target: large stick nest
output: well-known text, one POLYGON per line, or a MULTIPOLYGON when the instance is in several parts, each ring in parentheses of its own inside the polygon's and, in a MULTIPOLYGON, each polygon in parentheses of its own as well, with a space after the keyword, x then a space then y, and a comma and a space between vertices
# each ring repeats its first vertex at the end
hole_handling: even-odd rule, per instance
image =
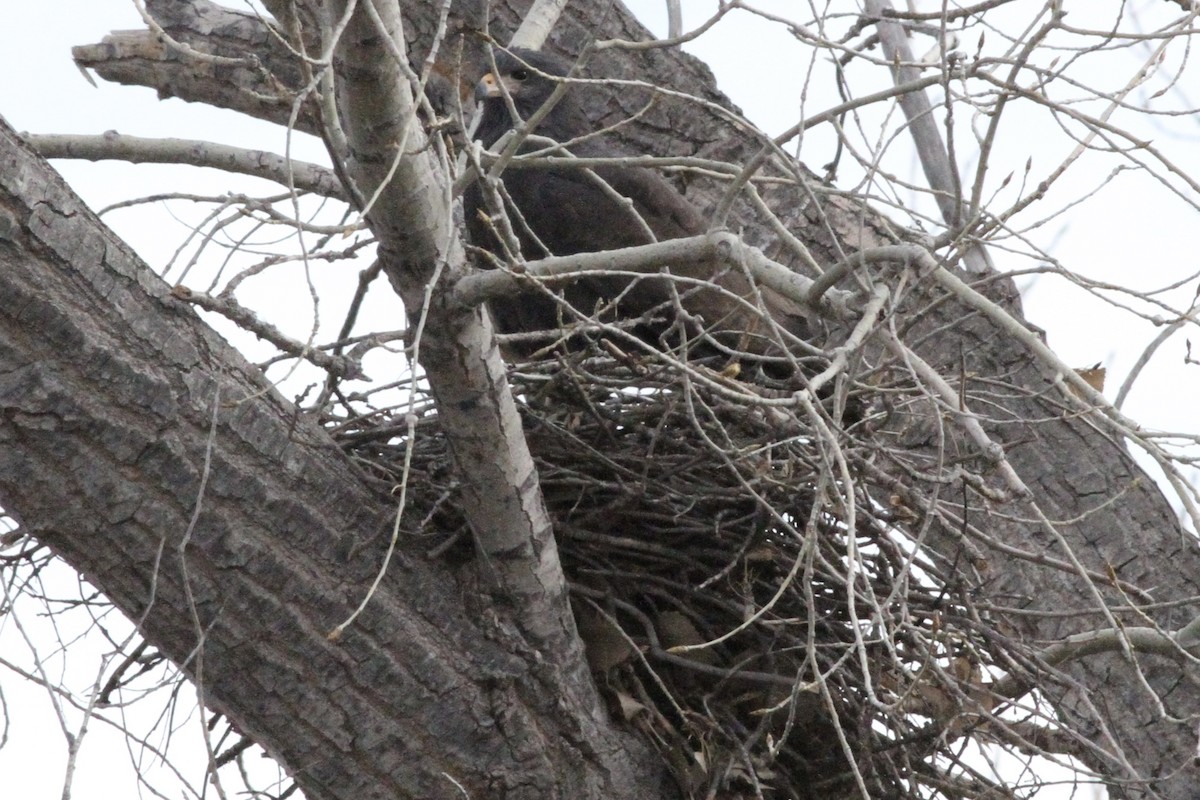
MULTIPOLYGON (((867 477, 874 449, 869 418, 846 421, 830 411, 831 402, 805 408, 786 403, 746 404, 747 387, 701 368, 690 373, 592 352, 520 365, 511 376, 569 580, 577 622, 598 682, 617 716, 652 740, 689 797, 905 797, 1011 795, 961 761, 963 733, 975 728, 1006 740, 979 677, 988 664, 1015 662, 958 582, 944 578, 937 564, 924 562, 909 527, 916 517, 867 477)), ((422 522, 410 535, 428 537, 430 557, 471 556, 470 536, 460 511, 452 466, 431 402, 418 425, 407 479, 408 519, 422 522)), ((408 440, 394 416, 341 422, 338 433, 348 450, 390 489, 399 482, 408 440)), ((863 411, 870 403, 852 396, 850 405, 863 411)))

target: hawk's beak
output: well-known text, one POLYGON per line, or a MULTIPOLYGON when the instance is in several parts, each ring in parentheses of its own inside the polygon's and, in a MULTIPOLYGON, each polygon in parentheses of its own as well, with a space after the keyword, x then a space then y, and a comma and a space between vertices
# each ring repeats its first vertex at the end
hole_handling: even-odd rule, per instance
MULTIPOLYGON (((482 77, 475 86, 474 95, 478 103, 490 98, 502 97, 504 93, 499 82, 494 74, 489 72, 482 77)), ((509 78, 504 80, 504 88, 510 96, 518 91, 519 82, 509 78)))
POLYGON ((493 73, 489 72, 480 79, 475 86, 474 94, 476 102, 481 102, 488 98, 497 97, 501 96, 499 85, 493 73))

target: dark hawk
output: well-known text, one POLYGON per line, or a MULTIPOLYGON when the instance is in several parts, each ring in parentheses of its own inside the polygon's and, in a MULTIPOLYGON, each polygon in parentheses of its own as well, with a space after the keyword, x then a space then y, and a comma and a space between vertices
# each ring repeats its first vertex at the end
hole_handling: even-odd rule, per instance
MULTIPOLYGON (((672 185, 650 168, 606 164, 587 170, 565 166, 509 168, 502 176, 506 210, 524 259, 531 261, 550 255, 562 256, 617 249, 703 234, 708 229, 702 216, 672 185)), ((517 48, 511 52, 495 51, 496 70, 483 76, 475 89, 483 111, 475 137, 488 149, 541 108, 570 69, 567 64, 547 54, 517 48), (513 118, 505 94, 521 120, 513 118)), ((673 322, 671 280, 651 274, 643 277, 588 275, 560 288, 560 296, 581 314, 607 321, 636 321, 635 334, 654 344, 673 322)), ((752 328, 768 327, 730 295, 681 282, 676 289, 687 312, 729 349, 747 350, 761 355, 770 349, 752 328)), ((616 158, 624 154, 593 137, 573 142, 593 129, 568 90, 536 127, 534 140, 522 143, 519 154, 546 149, 545 139, 568 144, 571 156, 616 158)), ((496 328, 503 334, 555 329, 572 318, 546 292, 531 291, 516 297, 492 300, 489 306, 496 328)), ((464 198, 468 240, 504 260, 504 251, 479 184, 469 186, 464 198)), ((753 302, 746 280, 739 273, 713 265, 666 266, 675 275, 715 282, 753 302)), ((798 309, 777 296, 771 296, 772 316, 784 329, 800 335, 804 326, 798 309)), ((712 353, 712 339, 705 345, 697 344, 692 350, 712 353)))

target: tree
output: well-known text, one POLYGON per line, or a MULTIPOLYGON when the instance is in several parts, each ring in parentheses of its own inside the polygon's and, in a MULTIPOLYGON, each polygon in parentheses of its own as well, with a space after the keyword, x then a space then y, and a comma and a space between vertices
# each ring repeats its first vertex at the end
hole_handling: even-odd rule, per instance
MULTIPOLYGON (((622 90, 586 94, 588 116, 661 166, 683 169, 688 197, 729 232, 621 254, 623 271, 652 270, 688 257, 720 258, 811 311, 812 340, 792 345, 805 379, 781 385, 629 347, 616 330, 591 349, 506 368, 480 302, 521 282, 503 272, 476 274, 452 219, 457 81, 483 62, 483 33, 507 43, 528 5, 264 2, 275 22, 199 0, 147 2, 149 28, 76 49, 76 61, 104 78, 234 110, 321 135, 334 166, 296 165, 237 150, 155 147, 118 138, 22 141, 5 128, 0 286, 0 503, 17 522, 15 563, 36 565, 46 548, 82 573, 195 683, 201 702, 277 758, 308 797, 929 796, 1013 796, 1021 791, 962 753, 965 742, 1067 757, 1116 796, 1190 797, 1197 567, 1194 500, 1179 458, 1057 358, 1023 318, 1011 280, 989 268, 987 246, 1062 173, 994 208, 982 201, 995 176, 958 183, 923 92, 941 86, 946 116, 982 108, 986 154, 1008 104, 1040 102, 1116 148, 1127 135, 1105 116, 1052 99, 1056 69, 1033 58, 1067 24, 1056 4, 1004 57, 959 57, 943 48, 928 76, 917 70, 897 22, 964 25, 988 8, 906 15, 871 1, 850 33, 872 29, 884 54, 844 53, 895 70, 897 86, 806 118, 809 129, 898 98, 911 124, 946 232, 932 237, 899 228, 865 200, 811 174, 772 142, 734 115, 703 66, 672 48, 612 44, 648 38, 623 11, 583 2, 564 10, 545 47, 590 58, 586 68, 622 90), (301 231, 301 190, 340 200, 350 209, 339 226, 313 224, 305 258, 333 258, 335 236, 364 222, 377 249, 362 284, 383 273, 408 309, 407 353, 415 365, 388 404, 346 393, 359 368, 350 325, 332 347, 292 340, 222 293, 165 284, 136 259, 33 154, 192 160, 278 177, 301 231), (186 306, 219 312, 327 375, 314 401, 291 404, 186 306), (1130 444, 1151 458, 1188 513, 1186 524, 1130 454, 1130 444)), ((583 257, 524 266, 529 275, 596 267, 583 257)), ((248 199, 241 208, 264 224, 280 210, 248 199)), ((1192 324, 1183 310, 1168 306, 1174 328, 1192 324)), ((1178 20, 1160 42, 1188 35, 1178 20)))

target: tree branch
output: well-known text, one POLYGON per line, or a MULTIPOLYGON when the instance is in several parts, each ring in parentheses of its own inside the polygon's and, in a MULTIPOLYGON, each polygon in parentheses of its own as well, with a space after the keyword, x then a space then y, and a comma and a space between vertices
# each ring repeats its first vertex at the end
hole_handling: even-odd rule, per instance
POLYGON ((306 192, 345 201, 345 192, 333 170, 319 165, 287 158, 266 151, 246 149, 212 142, 177 139, 155 139, 122 135, 112 130, 98 136, 41 134, 23 134, 25 139, 46 159, 120 160, 136 163, 182 164, 210 168, 262 178, 306 192))
MULTIPOLYGON (((387 578, 355 625, 335 644, 323 634, 350 613, 379 567, 396 508, 366 489, 362 475, 327 436, 278 395, 262 375, 205 325, 67 189, 59 177, 7 127, 0 127, 0 397, 0 504, 34 537, 87 576, 160 648, 187 671, 198 643, 193 614, 204 624, 204 697, 282 761, 310 799, 338 800, 446 797, 446 774, 452 774, 476 796, 551 797, 540 788, 563 781, 564 796, 597 797, 545 759, 528 757, 535 724, 526 700, 546 688, 506 647, 509 631, 479 610, 471 580, 426 557, 416 532, 405 532, 387 578), (198 494, 206 457, 211 463, 206 491, 198 494), (514 776, 514 786, 496 788, 504 775, 514 776)), ((628 785, 612 796, 636 797, 628 785)))
POLYGON ((360 379, 365 378, 360 363, 354 359, 343 356, 327 354, 308 345, 290 338, 277 328, 258 318, 256 314, 228 296, 214 296, 177 285, 173 290, 175 296, 192 304, 223 316, 245 330, 274 345, 284 352, 297 358, 302 358, 336 376, 360 379))
MULTIPOLYGON (((1051 667, 1102 653, 1123 652, 1128 648, 1141 653, 1151 653, 1185 663, 1200 657, 1200 642, 1186 634, 1186 628, 1173 634, 1151 627, 1123 627, 1090 631, 1071 635, 1038 653, 1036 661, 1051 667)), ((1011 674, 999 678, 988 686, 989 691, 1000 697, 1013 699, 1037 687, 1028 677, 1011 674)))
POLYGON ((839 290, 822 292, 814 297, 812 290, 816 282, 766 257, 759 249, 747 245, 728 231, 601 252, 546 258, 524 264, 521 274, 502 270, 490 270, 466 276, 457 282, 453 291, 452 302, 473 307, 495 297, 512 296, 524 290, 522 275, 545 280, 576 276, 581 273, 610 271, 652 273, 667 265, 678 267, 717 263, 735 267, 744 266, 759 283, 800 304, 834 319, 850 319, 855 313, 850 293, 839 290))
POLYGON ((330 3, 335 20, 351 14, 334 48, 340 114, 353 159, 352 178, 369 199, 365 214, 380 244, 380 261, 415 322, 414 353, 425 371, 462 480, 463 508, 476 540, 480 569, 489 577, 498 615, 511 620, 527 645, 513 649, 545 686, 524 700, 532 704, 552 704, 560 713, 542 715, 536 722, 547 727, 542 741, 563 777, 540 787, 545 797, 622 795, 634 784, 631 763, 613 755, 621 749, 598 745, 610 740, 570 610, 566 583, 538 479, 489 323, 481 309, 448 303, 446 288, 467 273, 464 249, 451 223, 450 171, 447 155, 426 139, 417 118, 413 75, 408 73, 399 10, 395 0, 363 0, 353 10, 344 2, 330 3), (583 770, 569 778, 561 752, 565 749, 583 770))

